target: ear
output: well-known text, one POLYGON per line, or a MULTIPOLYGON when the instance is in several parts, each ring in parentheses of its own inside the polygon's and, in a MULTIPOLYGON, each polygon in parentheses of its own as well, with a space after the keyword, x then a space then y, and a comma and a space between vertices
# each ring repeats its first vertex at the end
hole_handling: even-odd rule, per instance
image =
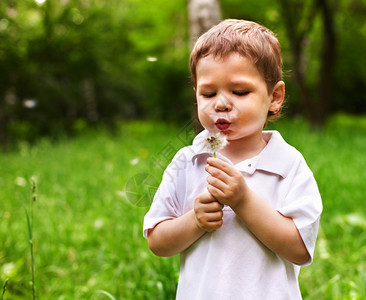
POLYGON ((280 110, 282 105, 284 101, 285 95, 285 83, 282 81, 278 81, 280 82, 277 82, 272 91, 271 95, 270 95, 272 99, 270 104, 269 111, 276 113, 277 112, 280 110))

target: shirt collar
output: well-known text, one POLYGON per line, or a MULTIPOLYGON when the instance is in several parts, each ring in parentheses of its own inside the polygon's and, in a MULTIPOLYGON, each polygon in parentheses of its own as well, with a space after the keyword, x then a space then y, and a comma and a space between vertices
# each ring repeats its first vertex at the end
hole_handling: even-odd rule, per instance
MULTIPOLYGON (((293 163, 293 151, 289 150, 293 148, 286 143, 278 131, 263 131, 264 137, 268 142, 266 146, 258 156, 242 161, 234 166, 239 170, 251 174, 253 174, 256 170, 260 170, 280 175, 283 178, 287 177, 293 163)), ((199 156, 204 155, 209 156, 213 154, 211 150, 204 144, 209 135, 208 130, 204 130, 198 134, 193 141, 192 146, 193 153, 192 160, 193 164, 199 156)), ((229 159, 217 152, 217 157, 233 165, 234 165, 229 159)))
POLYGON ((264 131, 265 138, 269 136, 269 139, 267 144, 260 154, 257 166, 256 165, 257 169, 277 174, 284 178, 288 175, 293 165, 294 159, 294 154, 293 147, 286 143, 278 131, 264 131))

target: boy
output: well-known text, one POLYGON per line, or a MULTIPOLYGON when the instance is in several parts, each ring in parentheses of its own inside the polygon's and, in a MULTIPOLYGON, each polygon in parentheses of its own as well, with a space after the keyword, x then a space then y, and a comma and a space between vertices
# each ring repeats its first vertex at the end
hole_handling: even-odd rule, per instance
POLYGON ((205 129, 194 140, 192 146, 183 148, 178 152, 164 174, 162 181, 151 207, 144 220, 144 234, 152 251, 158 256, 170 256, 180 253, 181 267, 176 299, 261 299, 301 299, 298 276, 301 265, 309 265, 312 260, 322 207, 321 198, 314 178, 300 153, 285 142, 277 131, 262 131, 268 119, 277 117, 283 104, 285 92, 282 76, 282 60, 279 42, 271 31, 253 22, 238 20, 226 20, 212 28, 198 39, 191 54, 190 62, 193 86, 196 94, 199 120, 205 129), (214 156, 201 145, 209 138, 210 132, 218 132, 226 136, 228 144, 214 156))

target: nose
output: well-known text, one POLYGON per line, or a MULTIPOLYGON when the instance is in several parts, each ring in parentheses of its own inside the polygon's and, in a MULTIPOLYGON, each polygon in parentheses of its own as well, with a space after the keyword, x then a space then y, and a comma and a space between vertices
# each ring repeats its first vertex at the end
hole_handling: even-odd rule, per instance
POLYGON ((226 112, 231 111, 232 107, 232 105, 230 101, 224 94, 220 94, 220 98, 219 96, 215 104, 215 111, 220 112, 226 112))

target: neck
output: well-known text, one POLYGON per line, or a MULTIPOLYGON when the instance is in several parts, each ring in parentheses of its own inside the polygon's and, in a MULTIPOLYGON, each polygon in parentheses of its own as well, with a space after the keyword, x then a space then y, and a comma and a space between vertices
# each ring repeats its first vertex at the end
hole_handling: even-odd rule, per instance
POLYGON ((228 158, 235 164, 247 159, 254 157, 260 153, 266 146, 267 142, 263 137, 262 132, 260 135, 248 138, 236 140, 230 140, 228 144, 220 153, 228 158))

